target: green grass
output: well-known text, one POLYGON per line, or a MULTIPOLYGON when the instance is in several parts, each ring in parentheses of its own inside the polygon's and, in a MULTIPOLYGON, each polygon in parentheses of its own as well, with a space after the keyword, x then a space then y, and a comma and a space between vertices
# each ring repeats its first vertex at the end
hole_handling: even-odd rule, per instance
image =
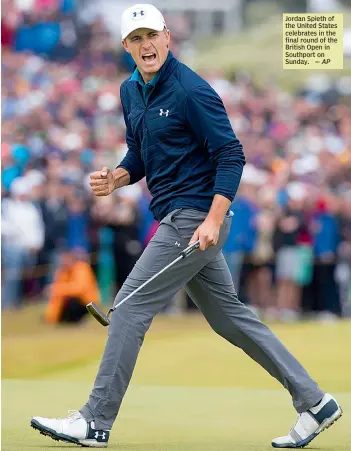
MULTIPOLYGON (((120 416, 112 433, 109 446, 113 449, 142 451, 146 450, 183 451, 190 450, 217 451, 262 451, 271 449, 270 440, 274 437, 286 432, 296 418, 284 392, 272 390, 254 390, 233 388, 150 386, 141 386, 133 385, 127 393, 120 416)), ((84 403, 90 388, 90 383, 62 381, 8 381, 3 384, 3 450, 20 451, 24 449, 32 450, 67 449, 72 445, 60 445, 28 427, 30 416, 35 415, 57 416, 71 408, 78 408, 84 403)), ((320 435, 310 448, 332 451, 347 451, 349 444, 347 438, 349 434, 350 415, 346 413, 344 418, 327 432, 320 435)), ((346 411, 351 411, 351 394, 338 395, 346 411)))
MULTIPOLYGON (((271 449, 269 440, 288 431, 295 419, 295 413, 288 394, 281 386, 241 352, 213 333, 200 315, 156 318, 147 336, 130 386, 111 436, 109 448, 124 451, 263 451, 271 449)), ((28 427, 32 415, 53 416, 64 416, 68 409, 79 409, 85 402, 90 392, 108 331, 93 320, 80 327, 49 327, 41 323, 42 308, 34 306, 16 314, 7 314, 2 316, 2 450, 66 450, 75 446, 55 442, 28 427)), ((291 326, 273 325, 274 331, 297 357, 304 363, 323 388, 336 394, 344 409, 344 416, 334 427, 319 436, 309 448, 330 451, 349 451, 351 441, 351 375, 349 349, 351 338, 351 323, 347 321, 328 325, 305 323, 291 326)))

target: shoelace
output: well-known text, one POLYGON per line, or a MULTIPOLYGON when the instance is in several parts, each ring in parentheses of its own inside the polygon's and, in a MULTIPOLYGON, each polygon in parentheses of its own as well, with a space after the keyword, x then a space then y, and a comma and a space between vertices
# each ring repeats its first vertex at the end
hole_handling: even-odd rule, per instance
POLYGON ((68 420, 70 424, 77 420, 81 418, 82 418, 82 416, 80 412, 76 410, 69 410, 68 412, 68 416, 65 418, 55 418, 58 420, 68 420))

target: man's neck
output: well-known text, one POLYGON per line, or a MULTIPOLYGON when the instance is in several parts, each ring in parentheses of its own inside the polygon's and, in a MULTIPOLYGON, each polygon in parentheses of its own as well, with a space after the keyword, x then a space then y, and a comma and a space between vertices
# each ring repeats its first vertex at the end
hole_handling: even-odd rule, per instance
POLYGON ((157 73, 158 72, 150 73, 145 73, 139 70, 141 76, 145 84, 146 84, 152 80, 157 73))

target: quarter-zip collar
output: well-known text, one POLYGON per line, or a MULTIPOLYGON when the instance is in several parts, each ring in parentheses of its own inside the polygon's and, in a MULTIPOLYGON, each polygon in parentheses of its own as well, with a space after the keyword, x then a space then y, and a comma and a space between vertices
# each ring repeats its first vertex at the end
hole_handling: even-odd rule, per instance
POLYGON ((165 62, 157 73, 149 82, 145 84, 139 71, 136 65, 134 71, 130 78, 129 82, 137 82, 141 86, 142 90, 142 95, 146 106, 150 96, 157 84, 160 84, 166 81, 175 69, 179 63, 177 59, 173 55, 172 51, 169 51, 165 62))

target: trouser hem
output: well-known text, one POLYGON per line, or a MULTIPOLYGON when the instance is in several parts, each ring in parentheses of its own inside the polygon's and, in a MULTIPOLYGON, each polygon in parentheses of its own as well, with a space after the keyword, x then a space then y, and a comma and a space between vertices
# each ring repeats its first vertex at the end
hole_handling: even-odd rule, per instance
POLYGON ((79 411, 86 421, 89 422, 94 421, 95 425, 95 429, 104 430, 110 430, 112 426, 112 425, 106 422, 102 421, 95 417, 87 406, 82 407, 79 411))
POLYGON ((321 390, 320 393, 313 398, 311 398, 311 401, 302 403, 300 403, 297 405, 293 402, 294 407, 297 412, 299 414, 304 412, 308 410, 313 407, 320 402, 325 394, 326 393, 321 390))

